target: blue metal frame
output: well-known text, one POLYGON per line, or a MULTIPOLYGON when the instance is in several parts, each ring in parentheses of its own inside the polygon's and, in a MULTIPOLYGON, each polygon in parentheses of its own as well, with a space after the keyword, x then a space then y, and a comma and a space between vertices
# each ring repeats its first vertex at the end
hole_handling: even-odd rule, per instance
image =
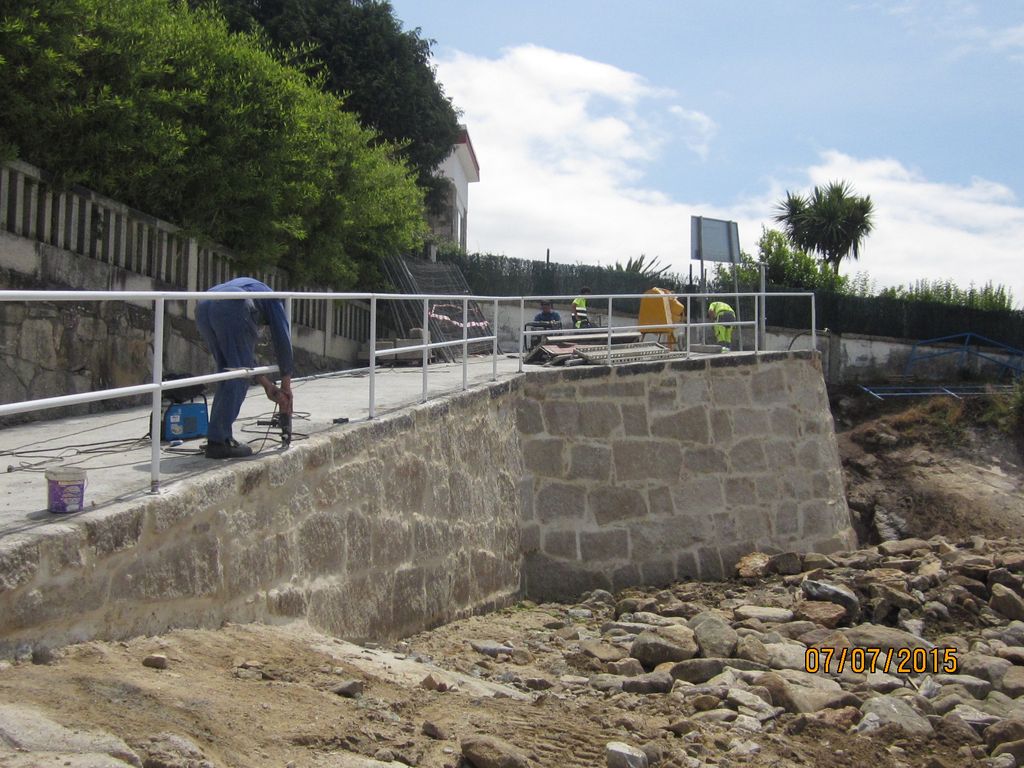
POLYGON ((976 356, 995 364, 1004 370, 1009 371, 1016 379, 1024 374, 1024 351, 1009 346, 972 332, 967 332, 918 342, 914 344, 904 370, 904 375, 909 375, 914 363, 947 355, 957 354, 961 356, 960 365, 965 365, 969 355, 976 356), (964 342, 957 348, 922 354, 918 352, 920 347, 953 341, 961 338, 964 342), (970 344, 974 341, 1003 350, 1010 360, 1000 359, 976 349, 972 349, 970 344))

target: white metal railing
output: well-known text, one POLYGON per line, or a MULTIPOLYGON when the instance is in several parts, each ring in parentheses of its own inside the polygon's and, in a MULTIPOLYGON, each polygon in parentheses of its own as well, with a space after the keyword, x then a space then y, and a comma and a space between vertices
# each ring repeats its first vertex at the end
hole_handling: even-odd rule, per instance
MULTIPOLYGON (((817 349, 815 297, 813 293, 801 292, 743 292, 737 293, 695 293, 587 294, 588 306, 590 301, 607 300, 607 327, 547 329, 528 329, 525 306, 528 301, 563 301, 578 298, 578 295, 519 297, 521 338, 519 348, 525 351, 529 345, 529 339, 536 336, 554 337, 586 334, 595 336, 595 344, 600 331, 604 331, 607 349, 607 360, 611 361, 612 337, 617 332, 665 333, 664 329, 671 329, 676 339, 685 338, 685 346, 681 351, 690 352, 691 334, 694 330, 704 333, 705 329, 720 325, 740 329, 740 342, 743 327, 753 327, 753 352, 759 352, 764 344, 766 321, 765 300, 774 297, 805 297, 810 299, 810 335, 811 349, 817 349), (665 322, 643 325, 611 325, 611 319, 614 314, 613 301, 624 299, 653 299, 676 299, 684 302, 686 322, 678 323, 665 322), (734 299, 736 320, 727 322, 715 321, 704 322, 703 311, 704 302, 734 299), (741 320, 739 313, 739 299, 752 298, 754 305, 754 320, 741 320), (691 322, 694 304, 701 306, 701 318, 699 322, 691 322)), ((519 364, 522 371, 522 356, 519 364)))
MULTIPOLYGON (((462 347, 462 390, 468 389, 469 344, 491 344, 492 380, 497 379, 499 349, 497 323, 501 302, 518 303, 520 315, 519 349, 525 351, 526 341, 533 335, 579 334, 579 328, 535 332, 526 328, 526 302, 574 297, 505 297, 439 294, 390 294, 274 291, 254 294, 246 292, 146 291, 78 291, 0 290, 0 302, 153 301, 153 350, 151 379, 148 383, 82 393, 42 398, 0 405, 0 417, 28 412, 147 394, 151 395, 151 493, 157 493, 160 488, 161 409, 164 392, 190 386, 277 372, 277 366, 265 366, 163 381, 165 315, 169 301, 283 299, 290 323, 295 302, 331 302, 343 300, 369 303, 369 419, 376 417, 376 372, 378 361, 394 355, 420 352, 422 369, 422 403, 428 399, 429 363, 432 350, 450 347, 462 347), (377 308, 381 301, 422 301, 422 344, 383 349, 377 347, 377 308), (429 342, 430 302, 462 300, 462 339, 429 342), (493 318, 490 335, 469 337, 469 302, 485 302, 491 305, 493 318)), ((764 330, 764 301, 771 296, 807 296, 811 302, 811 346, 816 349, 814 295, 805 293, 741 294, 658 294, 659 298, 680 298, 686 301, 686 318, 692 318, 691 309, 695 300, 753 297, 755 305, 755 320, 724 323, 695 323, 612 326, 609 321, 607 329, 589 329, 606 340, 609 363, 612 358, 613 334, 617 331, 643 331, 648 328, 671 328, 686 339, 686 353, 690 346, 690 331, 718 324, 754 328, 754 352, 760 351, 758 338, 764 330)), ((651 298, 652 294, 587 295, 590 301, 607 300, 608 318, 612 318, 614 300, 651 298)), ((523 369, 524 352, 519 355, 519 372, 523 369)))

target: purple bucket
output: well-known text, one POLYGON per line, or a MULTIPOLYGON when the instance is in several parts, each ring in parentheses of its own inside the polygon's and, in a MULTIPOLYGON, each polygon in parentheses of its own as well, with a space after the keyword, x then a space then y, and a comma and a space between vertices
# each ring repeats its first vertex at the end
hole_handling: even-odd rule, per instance
POLYGON ((59 467, 45 471, 48 490, 48 509, 51 513, 60 514, 79 512, 84 508, 84 494, 87 482, 85 470, 67 467, 59 467))

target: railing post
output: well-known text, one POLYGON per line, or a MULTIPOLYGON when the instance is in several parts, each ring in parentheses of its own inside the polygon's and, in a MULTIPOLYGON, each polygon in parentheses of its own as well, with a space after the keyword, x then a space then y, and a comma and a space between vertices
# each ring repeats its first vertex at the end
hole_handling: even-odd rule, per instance
POLYGON ((497 376, 498 342, 498 319, 499 303, 497 298, 495 298, 493 312, 494 321, 493 326, 493 338, 492 367, 492 381, 497 381, 497 376))
POLYGON ((761 293, 760 302, 760 313, 759 318, 761 338, 760 349, 767 350, 766 325, 766 266, 763 261, 759 263, 760 273, 760 289, 761 293))
POLYGON ((423 302, 421 338, 424 347, 422 351, 422 396, 421 403, 427 401, 428 397, 428 369, 430 349, 426 346, 429 342, 428 326, 429 322, 429 299, 424 297, 423 302))
POLYGON ((369 343, 369 408, 368 419, 371 420, 375 418, 375 379, 376 357, 376 328, 377 306, 377 298, 374 294, 370 299, 369 343))
POLYGON ((154 308, 153 362, 152 367, 153 384, 158 387, 152 394, 151 433, 151 494, 159 494, 160 486, 160 458, 162 390, 159 388, 162 384, 163 350, 164 318, 165 304, 164 298, 156 298, 154 308))
POLYGON ((533 338, 526 335, 525 322, 525 300, 521 295, 520 300, 520 352, 518 366, 518 372, 523 373, 523 364, 524 358, 528 352, 528 348, 529 340, 533 338))
POLYGON ((612 344, 612 327, 611 325, 613 301, 611 295, 608 298, 608 307, 606 323, 607 323, 607 364, 611 366, 612 358, 612 354, 611 350, 612 344))
POLYGON ((812 350, 817 352, 816 329, 816 309, 815 294, 811 292, 811 330, 812 350))
POLYGON ((15 234, 25 236, 24 227, 24 200, 26 183, 24 173, 15 170, 13 183, 14 207, 14 217, 12 222, 9 222, 10 231, 15 234))
POLYGON ((464 297, 462 309, 463 309, 462 317, 463 325, 462 364, 462 389, 465 391, 468 387, 468 298, 464 297))
POLYGON ((760 350, 760 330, 759 325, 760 311, 759 300, 763 299, 763 295, 754 294, 754 314, 755 318, 754 335, 754 351, 756 355, 760 350))
POLYGON ((0 231, 8 231, 8 207, 9 197, 11 193, 11 184, 10 179, 13 171, 4 165, 0 165, 0 231))

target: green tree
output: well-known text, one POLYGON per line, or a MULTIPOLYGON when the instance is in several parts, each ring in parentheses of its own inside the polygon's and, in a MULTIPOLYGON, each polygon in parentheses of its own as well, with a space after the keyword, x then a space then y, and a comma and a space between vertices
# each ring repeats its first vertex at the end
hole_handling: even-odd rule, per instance
POLYGON ((873 204, 869 196, 861 197, 854 195, 851 185, 844 181, 833 181, 822 187, 816 185, 808 197, 788 192, 786 198, 777 205, 775 220, 784 225, 786 234, 793 245, 807 251, 819 253, 837 275, 842 259, 851 256, 858 260, 863 241, 873 229, 873 204))
POLYGON ((423 231, 422 192, 394 147, 360 125, 354 115, 340 109, 340 99, 297 70, 280 63, 255 36, 231 34, 224 20, 210 11, 190 11, 186 5, 159 0, 0 0, 0 81, 12 110, 0 124, 0 142, 28 161, 57 174, 59 181, 81 183, 137 208, 176 223, 233 249, 246 266, 283 266, 295 275, 346 288, 373 274, 375 260, 382 254, 414 247, 423 231))
POLYGON ((459 134, 458 113, 440 85, 430 61, 432 41, 421 37, 421 29, 403 30, 388 0, 189 0, 193 6, 215 2, 234 31, 263 30, 274 45, 315 74, 322 75, 323 87, 344 99, 344 108, 359 115, 363 125, 377 131, 384 140, 401 147, 401 154, 416 171, 419 184, 428 191, 428 204, 435 209, 443 203, 446 186, 434 173, 453 148, 459 134))
MULTIPOLYGON (((778 230, 762 228, 762 234, 757 243, 759 259, 755 259, 745 252, 741 252, 741 262, 737 269, 737 278, 742 290, 758 290, 760 283, 759 264, 764 263, 766 287, 802 291, 826 291, 840 293, 847 293, 851 282, 848 277, 839 275, 823 261, 816 259, 804 250, 792 247, 786 236, 778 230)), ((730 290, 733 284, 733 270, 731 266, 717 265, 714 281, 715 290, 730 290)))

